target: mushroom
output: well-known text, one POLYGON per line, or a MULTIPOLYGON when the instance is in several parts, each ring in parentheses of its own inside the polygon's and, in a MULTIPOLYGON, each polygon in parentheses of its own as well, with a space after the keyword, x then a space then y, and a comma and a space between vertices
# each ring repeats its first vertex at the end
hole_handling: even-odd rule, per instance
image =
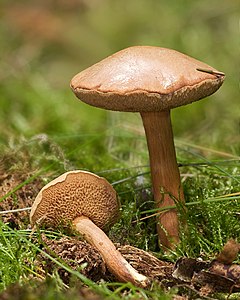
POLYGON ((169 208, 158 215, 158 234, 160 244, 165 248, 174 248, 179 240, 179 223, 176 209, 170 207, 178 203, 184 204, 184 196, 181 184, 179 171, 176 158, 170 114, 170 109, 199 100, 212 94, 222 85, 225 75, 206 64, 186 55, 174 50, 164 48, 148 46, 133 46, 120 51, 108 57, 77 74, 71 81, 71 87, 76 96, 84 102, 97 107, 110 110, 130 112, 140 112, 145 131, 149 153, 153 191, 156 207, 160 209, 169 208))
POLYGON ((66 226, 72 225, 74 229, 80 233, 88 242, 98 250, 107 266, 110 271, 120 282, 130 282, 143 288, 147 287, 149 283, 149 279, 143 275, 138 273, 123 257, 102 229, 107 229, 116 222, 119 216, 119 211, 120 205, 115 191, 111 185, 107 180, 92 173, 79 170, 64 173, 55 179, 42 188, 38 194, 33 204, 30 215, 30 220, 31 226, 39 225, 43 225, 47 227, 66 226))

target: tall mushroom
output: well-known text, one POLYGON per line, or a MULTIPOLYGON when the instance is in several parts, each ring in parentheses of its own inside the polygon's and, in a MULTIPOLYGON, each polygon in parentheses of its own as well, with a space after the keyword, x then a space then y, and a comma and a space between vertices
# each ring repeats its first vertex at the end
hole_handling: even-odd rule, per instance
MULTIPOLYGON (((176 159, 170 115, 170 109, 199 100, 212 94, 222 85, 224 78, 224 73, 219 72, 208 65, 184 54, 170 49, 148 46, 136 46, 127 48, 112 55, 77 74, 71 81, 71 88, 78 98, 84 102, 94 106, 110 110, 132 112, 140 112, 145 130, 149 153, 154 197, 157 209, 172 206, 178 201, 184 202, 184 197, 181 185, 179 172, 176 159)), ((179 239, 179 228, 177 212, 175 209, 170 209, 159 215, 158 232, 160 244, 168 248, 174 247, 179 239)))
POLYGON ((44 225, 48 227, 55 227, 60 225, 65 226, 72 226, 91 244, 98 250, 102 257, 108 268, 115 276, 119 281, 126 282, 130 282, 138 286, 145 288, 149 283, 148 278, 143 275, 138 273, 123 257, 102 229, 106 229, 118 220, 120 205, 115 191, 109 182, 103 178, 89 172, 77 170, 75 171, 66 172, 43 187, 37 196, 33 204, 30 215, 30 221, 32 226, 36 225, 44 225))

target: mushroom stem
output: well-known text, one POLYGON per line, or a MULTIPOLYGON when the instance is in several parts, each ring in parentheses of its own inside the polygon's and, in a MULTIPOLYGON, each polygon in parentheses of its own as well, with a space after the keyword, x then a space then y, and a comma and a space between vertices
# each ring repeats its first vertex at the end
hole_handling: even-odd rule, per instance
POLYGON ((88 218, 83 216, 77 218, 72 222, 75 228, 86 240, 88 242, 99 251, 110 272, 115 275, 118 280, 122 282, 130 282, 137 286, 144 288, 148 286, 150 282, 148 278, 144 275, 140 274, 126 261, 121 254, 116 248, 112 242, 105 233, 88 218))
MULTIPOLYGON (((153 112, 142 112, 141 115, 145 131, 148 146, 152 181, 154 198, 156 203, 156 208, 161 208, 175 205, 176 200, 184 202, 184 197, 181 185, 179 171, 176 158, 170 115, 170 110, 165 111, 153 112)), ((173 248, 179 240, 179 226, 177 213, 176 209, 170 209, 158 215, 158 225, 157 227, 158 231, 159 243, 166 248, 173 248)))

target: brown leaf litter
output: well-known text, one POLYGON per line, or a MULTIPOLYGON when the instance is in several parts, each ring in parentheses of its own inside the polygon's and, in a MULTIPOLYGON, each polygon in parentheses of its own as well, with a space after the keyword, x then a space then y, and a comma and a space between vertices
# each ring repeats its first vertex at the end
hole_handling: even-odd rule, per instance
POLYGON ((175 265, 173 273, 173 277, 182 281, 183 282, 191 284, 195 289, 199 290, 201 296, 206 296, 218 292, 228 293, 230 294, 234 292, 240 292, 240 264, 234 264, 233 261, 237 258, 240 248, 240 244, 236 241, 230 238, 224 246, 221 252, 217 255, 216 259, 207 262, 191 258, 187 258, 183 257, 178 260, 175 265))

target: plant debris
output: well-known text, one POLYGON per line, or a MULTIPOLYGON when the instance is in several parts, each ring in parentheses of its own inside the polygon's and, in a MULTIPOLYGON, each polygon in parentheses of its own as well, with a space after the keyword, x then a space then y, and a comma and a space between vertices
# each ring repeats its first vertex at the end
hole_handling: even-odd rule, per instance
MULTIPOLYGON (((113 276, 107 269, 100 255, 90 244, 75 237, 64 237, 58 240, 52 240, 43 235, 42 238, 44 249, 47 253, 58 257, 70 266, 72 269, 77 270, 90 279, 96 282, 101 279, 113 281, 115 280, 113 276)), ((171 277, 173 264, 161 261, 146 251, 127 245, 121 247, 118 243, 117 248, 128 262, 129 261, 132 266, 140 272, 151 279, 161 281, 171 277)), ((37 259, 45 273, 51 273, 56 266, 50 259, 46 259, 43 254, 39 254, 37 259)), ((70 280, 71 275, 63 269, 59 267, 58 272, 62 280, 67 284, 70 280)))
MULTIPOLYGON (((11 172, 8 173, 0 169, 0 198, 5 197, 9 192, 9 196, 4 199, 0 202, 0 211, 6 211, 31 207, 32 204, 35 197, 41 188, 42 186, 42 181, 40 178, 36 178, 30 183, 24 185, 18 189, 15 188, 24 182, 34 174, 30 173, 26 174, 18 172, 13 173, 11 172)), ((13 212, 0 215, 0 217, 4 223, 8 223, 11 228, 20 229, 25 228, 29 226, 29 211, 20 211, 18 212, 13 212)))
POLYGON ((173 277, 181 281, 191 284, 194 288, 199 290, 201 295, 205 295, 211 294, 217 292, 222 292, 230 294, 234 292, 240 292, 240 265, 232 263, 236 258, 240 248, 238 243, 234 240, 230 239, 225 245, 222 250, 214 260, 209 262, 205 262, 197 259, 190 258, 186 258, 182 257, 176 262, 173 273, 173 277))
MULTIPOLYGON (((72 269, 80 271, 83 275, 96 282, 102 278, 106 278, 106 268, 104 263, 100 255, 91 245, 84 241, 79 240, 73 237, 71 238, 63 237, 58 240, 53 240, 48 238, 44 235, 42 235, 42 242, 44 246, 45 251, 52 256, 57 257, 64 261, 67 265, 71 267, 72 269)), ((54 262, 50 259, 45 257, 44 254, 39 254, 37 260, 39 265, 45 274, 51 273, 56 270, 56 266, 54 262)), ((59 267, 57 270, 61 279, 67 284, 70 282, 71 275, 63 268, 59 267)))
POLYGON ((155 280, 159 282, 166 281, 172 281, 172 278, 173 264, 169 262, 160 260, 150 253, 141 249, 128 245, 120 246, 122 245, 117 245, 117 248, 121 253, 127 261, 129 261, 132 266, 139 271, 139 273, 143 274, 152 280, 155 280))
MULTIPOLYGON (((181 286, 197 293, 203 297, 218 292, 231 293, 236 292, 240 292, 240 265, 237 264, 225 265, 216 260, 209 262, 205 262, 197 259, 181 257, 175 264, 160 260, 150 253, 129 245, 122 246, 117 244, 117 248, 128 262, 140 273, 148 277, 151 281, 161 285, 164 288, 181 286)), ((51 240, 43 235, 44 250, 49 254, 53 254, 68 264, 72 269, 80 271, 82 274, 96 282, 102 279, 109 281, 113 281, 116 279, 108 271, 103 260, 94 248, 84 241, 80 240, 76 237, 64 237, 58 240, 51 240)), ((38 259, 38 263, 42 264, 45 274, 50 273, 56 270, 56 266, 53 262, 39 254, 38 259)), ((58 268, 59 275, 64 282, 69 283, 71 275, 63 269, 58 268)))
POLYGON ((231 264, 236 259, 238 254, 240 250, 240 245, 237 241, 233 239, 229 239, 225 245, 224 246, 222 250, 216 258, 217 261, 224 264, 231 264))

